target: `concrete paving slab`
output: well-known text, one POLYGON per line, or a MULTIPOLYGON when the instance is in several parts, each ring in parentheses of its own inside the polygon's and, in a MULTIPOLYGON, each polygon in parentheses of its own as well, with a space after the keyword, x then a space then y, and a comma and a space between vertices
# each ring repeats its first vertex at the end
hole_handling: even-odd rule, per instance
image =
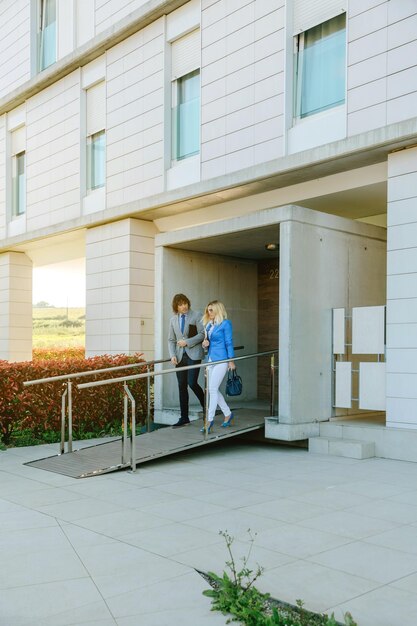
POLYGON ((277 528, 283 523, 273 519, 243 511, 240 509, 231 509, 219 514, 213 514, 193 520, 188 520, 187 525, 217 533, 221 531, 226 531, 237 539, 243 540, 247 540, 247 532, 249 528, 254 533, 270 528, 277 528))
POLYGON ((229 488, 224 489, 218 488, 208 492, 201 492, 193 496, 200 502, 204 502, 214 504, 221 507, 232 508, 239 508, 266 502, 271 499, 268 495, 237 488, 233 489, 229 488))
POLYGON ((208 545, 218 543, 221 539, 216 532, 207 531, 199 527, 192 527, 188 525, 179 523, 172 523, 162 527, 150 529, 122 536, 121 540, 149 551, 154 554, 167 557, 172 556, 187 549, 191 549, 203 545, 208 545))
POLYGON ((394 528, 373 536, 369 536, 366 541, 373 544, 390 548, 402 551, 407 554, 413 554, 417 555, 417 526, 405 525, 400 528, 400 533, 398 527, 394 528))
MULTIPOLYGON (((256 545, 256 537, 255 541, 251 548, 250 543, 241 541, 234 541, 232 545, 232 551, 235 561, 239 568, 243 566, 243 557, 246 557, 248 566, 255 571, 260 564, 265 570, 269 570, 293 561, 293 557, 268 549, 262 548, 256 545)), ((226 543, 223 541, 220 543, 202 547, 175 555, 175 560, 179 562, 190 566, 202 571, 219 573, 219 563, 225 564, 230 559, 230 555, 227 550, 226 543)), ((230 575, 230 568, 227 570, 230 575)))
POLYGON ((392 587, 404 590, 412 593, 417 594, 417 572, 408 576, 399 579, 391 583, 392 587))
POLYGON ((401 493, 392 494, 390 497, 390 501, 413 505, 413 506, 417 505, 417 490, 408 490, 401 493))
POLYGON ((383 499, 378 500, 372 500, 367 503, 345 509, 350 512, 395 522, 402 524, 417 522, 417 505, 412 505, 403 503, 395 502, 390 499, 383 499))
POLYGON ((177 497, 175 501, 163 502, 150 506, 146 506, 141 509, 143 512, 147 512, 165 518, 174 522, 184 522, 188 520, 193 520, 213 514, 221 514, 227 508, 189 498, 183 498, 177 497))
POLYGON ((7 496, 8 500, 17 504, 21 504, 27 507, 39 507, 51 505, 55 505, 80 499, 80 495, 75 492, 70 491, 62 487, 49 487, 45 485, 43 489, 32 491, 26 491, 14 494, 9 493, 7 496))
POLYGON ((103 597, 106 599, 133 591, 139 593, 140 588, 153 583, 157 583, 183 575, 190 571, 185 566, 172 560, 165 559, 151 552, 126 543, 114 542, 110 544, 79 548, 77 553, 103 597))
POLYGON ((86 577, 87 573, 83 565, 70 547, 55 547, 55 550, 36 551, 14 554, 13 559, 9 559, 7 568, 0 568, 0 588, 1 590, 14 588, 32 584, 39 584, 86 577), (65 567, 62 567, 62 563, 65 563, 65 567))
POLYGON ((112 490, 108 493, 102 492, 96 496, 96 498, 114 505, 119 509, 135 509, 140 510, 153 505, 176 502, 179 498, 173 494, 172 494, 148 487, 141 488, 134 488, 122 489, 118 494, 116 490, 112 490))
POLYGON ((243 512, 269 518, 288 523, 296 522, 326 513, 330 509, 323 506, 318 506, 302 502, 287 498, 282 498, 268 502, 241 508, 243 512))
POLYGON ((58 524, 53 527, 42 527, 11 531, 0 535, 0 553, 3 560, 11 558, 38 552, 45 553, 51 551, 68 549, 71 544, 64 530, 58 524))
POLYGON ((280 525, 272 529, 263 530, 258 533, 256 540, 257 544, 266 549, 270 548, 295 558, 304 559, 308 557, 345 544, 350 542, 351 540, 345 537, 328 532, 324 532, 320 530, 305 528, 299 525, 281 523, 280 525))
POLYGON ((317 612, 327 612, 330 607, 345 602, 379 587, 379 583, 356 576, 304 561, 296 561, 265 572, 258 587, 274 596, 278 594, 281 600, 294 604, 301 597, 309 608, 317 612))
POLYGON ((291 497, 293 500, 311 505, 319 506, 328 509, 334 509, 341 510, 353 506, 360 506, 368 502, 369 498, 365 495, 352 493, 346 490, 344 491, 340 491, 333 485, 328 487, 308 493, 299 494, 291 497))
MULTIPOLYGON (((141 593, 137 592, 124 593, 118 596, 109 599, 108 604, 117 621, 122 617, 130 617, 135 616, 138 623, 149 624, 148 619, 152 616, 159 621, 161 614, 175 614, 181 611, 182 617, 178 623, 187 623, 192 624, 188 615, 202 614, 207 617, 212 615, 210 611, 211 605, 210 599, 203 596, 203 591, 209 588, 207 583, 197 572, 191 571, 181 576, 164 581, 157 585, 149 585, 144 588, 141 593)), ((225 624, 226 620, 223 615, 221 624, 225 624)), ((214 623, 218 622, 213 615, 214 623)), ((194 626, 200 623, 194 621, 194 626)))
POLYGON ((55 519, 47 515, 28 509, 21 510, 13 510, 8 513, 4 513, 0 514, 0 534, 1 534, 20 529, 35 529, 41 527, 47 527, 56 526, 57 524, 55 519))
POLYGON ((389 498, 398 495, 396 494, 402 495, 402 491, 406 494, 410 493, 410 487, 402 487, 398 485, 388 484, 381 482, 362 480, 360 481, 348 482, 339 486, 339 491, 343 493, 348 492, 348 493, 359 494, 371 499, 389 498))
POLYGON ((94 604, 94 617, 98 618, 101 614, 107 620, 110 616, 109 611, 92 580, 87 577, 75 580, 67 579, 62 581, 42 584, 30 584, 6 590, 0 590, 0 623, 10 626, 31 626, 36 623, 43 624, 45 620, 60 614, 64 611, 76 610, 94 604))
POLYGON ((135 531, 151 528, 155 528, 168 525, 169 521, 151 514, 131 509, 124 508, 115 512, 91 516, 77 521, 79 526, 110 537, 117 538, 135 531))
POLYGON ((394 528, 396 533, 398 526, 394 523, 389 521, 363 516, 357 513, 352 513, 345 511, 332 511, 323 515, 300 521, 300 526, 324 531, 354 539, 359 539, 371 537, 377 533, 382 533, 394 528))
POLYGON ((364 541, 356 541, 331 550, 327 550, 309 557, 310 561, 357 576, 362 576, 370 580, 384 584, 388 583, 417 571, 417 555, 404 553, 404 552, 381 546, 377 546, 364 541))
POLYGON ((333 607, 335 613, 335 617, 340 620, 345 612, 348 611, 353 615, 360 626, 415 626, 416 622, 417 608, 417 595, 396 588, 390 585, 384 585, 384 586, 364 594, 359 597, 333 607))

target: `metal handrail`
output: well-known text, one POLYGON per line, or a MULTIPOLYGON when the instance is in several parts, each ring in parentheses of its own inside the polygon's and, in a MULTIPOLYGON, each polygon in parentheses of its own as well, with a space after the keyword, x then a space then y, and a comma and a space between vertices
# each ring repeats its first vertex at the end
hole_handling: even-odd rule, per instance
MULTIPOLYGON (((68 413, 68 433, 67 452, 72 452, 72 379, 79 378, 114 371, 118 371, 140 367, 146 367, 148 374, 153 365, 165 363, 170 361, 170 359, 158 359, 160 360, 146 361, 126 365, 90 370, 28 381, 23 382, 23 386, 28 386, 52 382, 65 381, 64 386, 64 390, 61 397, 61 436, 59 454, 65 454, 65 420, 68 413)), ((147 391, 148 398, 147 407, 147 424, 148 432, 150 429, 150 419, 151 415, 150 402, 150 378, 148 378, 147 391)))
POLYGON ((223 363, 227 363, 232 360, 235 361, 264 356, 271 355, 271 365, 270 369, 271 379, 271 406, 270 404, 271 415, 273 414, 274 400, 274 380, 276 367, 275 364, 275 355, 278 354, 278 350, 272 350, 257 353, 215 361, 180 367, 170 368, 165 370, 149 372, 129 376, 77 384, 78 389, 82 389, 95 387, 118 383, 123 383, 125 395, 124 398, 124 434, 122 442, 122 462, 125 463, 127 446, 127 427, 128 397, 131 401, 132 405, 131 432, 131 445, 130 464, 132 473, 136 471, 135 445, 136 445, 136 431, 134 409, 134 399, 128 388, 127 383, 129 381, 147 378, 174 373, 195 369, 200 369, 204 368, 205 386, 204 432, 204 439, 207 440, 208 434, 208 381, 207 368, 211 366, 223 363))
POLYGON ((137 362, 139 363, 133 363, 129 365, 116 366, 94 370, 89 370, 80 372, 33 380, 23 382, 24 387, 49 382, 56 382, 62 380, 66 380, 113 371, 128 369, 136 367, 150 366, 152 365, 164 363, 170 361, 170 359, 160 359, 160 360, 137 362))
POLYGON ((125 377, 120 377, 87 383, 82 383, 77 385, 78 389, 82 389, 110 384, 126 381, 136 380, 152 376, 164 375, 170 373, 175 373, 188 370, 206 368, 213 365, 246 359, 262 356, 276 354, 279 350, 272 350, 270 351, 260 352, 242 356, 240 357, 235 357, 222 360, 213 361, 192 365, 173 368, 149 373, 137 374, 125 377))

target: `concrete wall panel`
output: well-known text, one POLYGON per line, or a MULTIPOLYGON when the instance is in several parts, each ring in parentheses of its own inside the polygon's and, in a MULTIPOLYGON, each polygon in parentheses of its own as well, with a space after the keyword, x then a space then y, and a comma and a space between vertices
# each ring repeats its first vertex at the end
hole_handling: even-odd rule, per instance
POLYGON ((27 229, 32 230, 55 224, 76 217, 80 214, 80 93, 79 72, 74 72, 27 101, 27 171, 27 229))
POLYGON ((348 37, 348 95, 348 134, 352 135, 414 117, 417 104, 417 75, 414 62, 417 42, 417 4, 411 0, 400 2, 391 2, 387 0, 380 0, 376 3, 371 2, 349 4, 348 37))
POLYGON ((387 426, 406 427, 412 423, 417 428, 417 395, 415 381, 417 366, 416 356, 417 340, 417 264, 416 228, 417 224, 415 209, 417 205, 417 148, 412 148, 402 152, 391 154, 388 160, 389 171, 388 188, 388 244, 389 250, 387 264, 388 286, 387 301, 387 426))
POLYGON ((164 32, 162 18, 111 49, 107 56, 107 85, 111 96, 108 101, 107 130, 107 206, 113 206, 163 191, 164 171, 163 124, 164 120, 163 97, 164 81, 163 70, 164 32))
POLYGON ((25 253, 9 252, 0 255, 0 308, 1 312, 0 319, 0 359, 12 361, 20 361, 31 360, 32 356, 32 263, 25 253))
MULTIPOLYGON (((175 293, 183 292, 190 298, 193 309, 202 313, 209 300, 218 299, 224 302, 233 326, 234 344, 246 346, 240 355, 257 351, 257 264, 253 261, 216 255, 164 248, 159 251, 157 267, 157 282, 161 287, 160 296, 163 307, 161 313, 161 334, 158 338, 158 356, 162 358, 168 355, 167 338, 169 320, 172 315, 170 304, 175 293)), ((244 398, 250 399, 256 396, 256 360, 237 364, 244 381, 244 398)), ((164 377, 163 383, 157 382, 163 390, 157 408, 178 406, 178 390, 175 376, 164 377)), ((191 393, 189 402, 194 405, 197 401, 191 393)), ((204 378, 200 374, 200 382, 204 378)))
POLYGON ((346 221, 346 233, 296 222, 288 222, 281 225, 280 294, 280 396, 279 415, 281 423, 295 424, 328 419, 332 414, 332 356, 331 312, 332 308, 380 305, 385 304, 385 265, 386 247, 382 228, 380 240, 352 234, 346 221))
POLYGON ((0 98, 12 91, 30 78, 30 2, 27 0, 2 0, 0 8, 0 98))
POLYGON ((242 3, 233 3, 221 0, 216 5, 202 3, 202 129, 201 166, 203 179, 253 165, 282 155, 283 141, 272 141, 283 136, 282 102, 284 61, 282 52, 284 47, 284 4, 282 0, 275 0, 267 2, 249 1, 242 3), (274 117, 276 125, 272 135, 265 137, 258 133, 260 124, 274 117), (205 142, 218 146, 218 150, 206 149, 205 142), (267 151, 262 150, 265 142, 269 142, 267 151), (208 37, 204 34, 208 28, 208 37), (224 132, 227 138, 223 142, 224 132))
POLYGON ((144 352, 147 359, 153 358, 153 344, 154 260, 154 236, 156 229, 152 223, 129 219, 87 230, 86 267, 87 276, 86 289, 86 355, 109 354, 144 352))

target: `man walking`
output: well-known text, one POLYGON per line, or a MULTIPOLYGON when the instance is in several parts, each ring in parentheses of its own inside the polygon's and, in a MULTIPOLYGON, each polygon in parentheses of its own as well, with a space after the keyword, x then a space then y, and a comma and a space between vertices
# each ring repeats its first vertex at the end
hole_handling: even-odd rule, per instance
MULTIPOLYGON (((186 295, 180 293, 173 296, 172 307, 174 314, 170 321, 168 337, 169 354, 173 365, 181 367, 200 363, 203 355, 202 342, 204 338, 204 329, 200 315, 192 310, 190 301, 186 295)), ((178 428, 189 424, 189 401, 188 386, 192 389, 204 411, 204 391, 198 383, 199 367, 189 370, 177 372, 180 408, 180 419, 172 428, 178 428)))

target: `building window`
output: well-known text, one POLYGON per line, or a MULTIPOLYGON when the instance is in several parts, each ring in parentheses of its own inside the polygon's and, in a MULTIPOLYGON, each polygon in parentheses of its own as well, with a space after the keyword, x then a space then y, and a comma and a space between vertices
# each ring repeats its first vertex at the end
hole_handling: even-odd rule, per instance
POLYGON ((104 186, 105 184, 105 130, 93 134, 87 138, 87 184, 88 190, 94 190, 104 186))
POLYGON ((199 153, 200 149, 200 62, 201 50, 200 29, 195 30, 171 42, 171 73, 172 89, 171 106, 172 110, 171 125, 171 161, 176 162, 199 153))
POLYGON ((86 90, 86 126, 87 152, 86 156, 87 172, 87 191, 92 191, 105 186, 106 145, 106 136, 105 132, 106 120, 106 105, 105 82, 101 81, 86 90))
POLYGON ((12 157, 12 218, 20 216, 24 214, 26 210, 26 197, 25 168, 25 152, 22 152, 12 157))
POLYGON ((180 160, 199 153, 200 147, 200 70, 196 70, 178 79, 174 84, 173 104, 172 115, 172 160, 180 160))
POLYGON ((294 118, 303 118, 339 105, 343 104, 345 100, 346 44, 346 14, 342 14, 302 33, 295 38, 294 83, 294 118))
POLYGON ((52 64, 56 62, 57 54, 56 35, 57 31, 56 22, 56 0, 40 0, 40 12, 39 35, 39 70, 42 71, 52 64))

